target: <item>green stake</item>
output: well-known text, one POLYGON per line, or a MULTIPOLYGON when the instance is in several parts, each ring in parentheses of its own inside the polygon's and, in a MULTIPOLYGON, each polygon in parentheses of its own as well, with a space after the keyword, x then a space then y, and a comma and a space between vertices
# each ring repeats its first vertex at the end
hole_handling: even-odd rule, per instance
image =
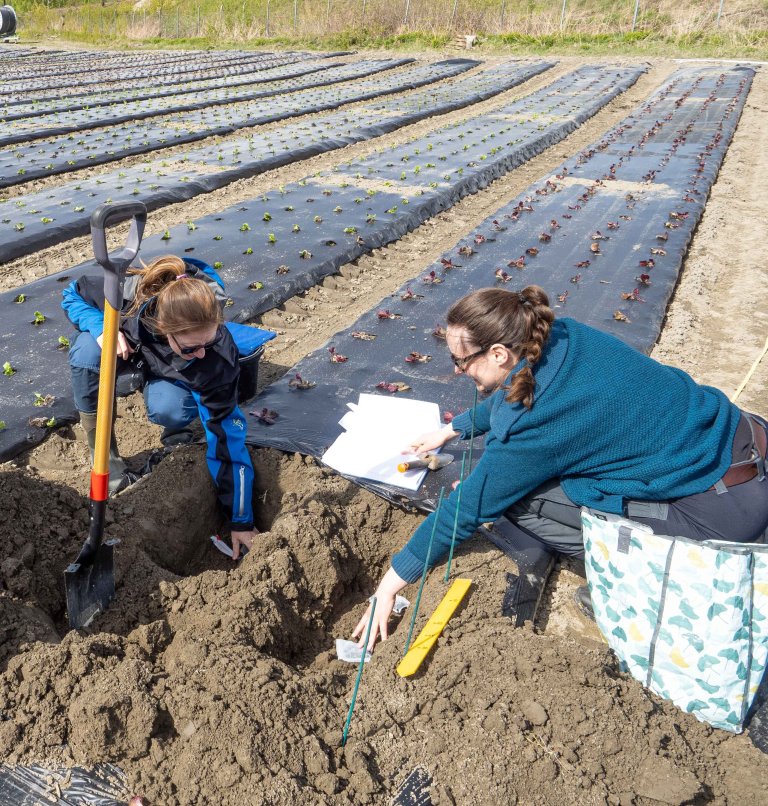
POLYGON ((473 460, 473 452, 475 432, 475 410, 477 405, 478 395, 477 387, 475 387, 473 407, 472 411, 469 456, 469 467, 468 472, 471 473, 473 460))
POLYGON ((371 613, 365 636, 365 641, 361 657, 359 664, 351 701, 345 724, 343 731, 342 746, 345 746, 354 708, 359 687, 366 658, 368 643, 374 617, 377 601, 375 595, 372 599, 371 613))
POLYGON ((407 654, 410 644, 415 621, 419 607, 420 601, 428 570, 432 546, 445 488, 441 487, 429 543, 421 580, 410 624, 405 647, 403 655, 407 654))
POLYGON ((459 511, 460 509, 464 475, 465 463, 467 452, 463 451, 462 460, 456 505, 451 542, 446 570, 444 578, 445 583, 449 580, 452 559, 454 551, 459 511))

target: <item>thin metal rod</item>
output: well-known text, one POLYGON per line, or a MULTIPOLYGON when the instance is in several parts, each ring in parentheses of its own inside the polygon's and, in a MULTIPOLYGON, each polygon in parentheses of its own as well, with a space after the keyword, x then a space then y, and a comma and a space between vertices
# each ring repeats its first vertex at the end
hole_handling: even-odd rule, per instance
POLYGON ((631 32, 635 31, 638 14, 639 8, 639 0, 635 0, 634 12, 633 16, 631 32))
POLYGON ((561 33, 564 30, 567 0, 563 0, 561 14, 560 25, 560 29, 561 33))
POLYGON ((451 566, 454 549, 458 522, 458 518, 461 502, 464 477, 465 463, 467 452, 463 451, 462 460, 455 513, 451 542, 446 570, 444 578, 445 583, 449 580, 451 566))
POLYGON ((293 33, 295 37, 297 29, 298 7, 298 0, 294 0, 294 10, 293 29, 293 33))
POLYGON ((267 0, 266 7, 266 16, 265 33, 265 37, 270 37, 270 16, 269 18, 271 0, 267 0))
POLYGON ((409 649, 412 635, 428 570, 430 557, 438 519, 442 503, 445 488, 442 486, 439 496, 437 507, 435 513, 427 554, 425 560, 420 584, 411 619, 405 647, 403 654, 405 656, 409 649))
POLYGON ((403 25, 407 25, 410 6, 410 0, 406 0, 405 13, 403 25))
POLYGON ((378 599, 374 596, 372 600, 371 612, 366 632, 364 645, 359 664, 351 701, 345 724, 343 731, 342 746, 346 744, 347 737, 357 696, 367 652, 368 643, 378 599))
POLYGON ((473 464, 473 454, 475 431, 475 410, 477 405, 478 395, 477 387, 475 388, 471 422, 470 444, 469 451, 469 464, 468 473, 471 473, 473 464))
POLYGON ((506 5, 506 0, 502 0, 501 6, 500 21, 499 25, 502 33, 503 33, 503 28, 505 15, 506 5))
POLYGON ((451 17, 450 23, 450 27, 453 28, 454 23, 456 15, 458 0, 454 0, 451 17))

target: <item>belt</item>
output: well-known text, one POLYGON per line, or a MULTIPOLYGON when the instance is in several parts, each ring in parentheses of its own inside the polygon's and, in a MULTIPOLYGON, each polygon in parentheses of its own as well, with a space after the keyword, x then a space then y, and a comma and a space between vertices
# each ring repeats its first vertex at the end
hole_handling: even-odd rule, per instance
MULTIPOLYGON (((716 489, 723 486, 727 488, 735 486, 750 481, 758 475, 758 462, 754 461, 747 463, 741 463, 731 466, 717 484, 713 485, 712 489, 716 489)), ((759 423, 755 423, 756 427, 752 428, 752 432, 754 440, 754 445, 761 459, 765 460, 766 456, 766 449, 768 445, 768 438, 765 428, 759 423)))

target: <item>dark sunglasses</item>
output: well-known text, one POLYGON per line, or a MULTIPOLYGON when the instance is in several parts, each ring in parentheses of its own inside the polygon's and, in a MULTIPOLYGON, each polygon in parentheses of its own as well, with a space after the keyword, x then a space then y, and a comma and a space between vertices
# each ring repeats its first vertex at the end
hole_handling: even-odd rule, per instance
POLYGON ((222 341, 224 334, 221 326, 219 326, 213 339, 207 343, 189 346, 183 346, 179 343, 177 338, 173 336, 180 353, 186 356, 191 355, 200 350, 207 350, 212 348, 222 341))
POLYGON ((470 361, 486 352, 489 348, 486 347, 479 350, 466 356, 458 357, 451 353, 451 359, 455 367, 461 372, 465 372, 466 367, 470 361))

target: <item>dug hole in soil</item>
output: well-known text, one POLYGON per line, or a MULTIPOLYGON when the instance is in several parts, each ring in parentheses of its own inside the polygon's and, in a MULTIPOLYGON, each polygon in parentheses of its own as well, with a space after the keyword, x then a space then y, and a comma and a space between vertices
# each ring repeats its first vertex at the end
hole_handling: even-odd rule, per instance
MULTIPOLYGON (((151 475, 112 501, 106 535, 121 541, 116 553, 117 599, 88 632, 65 632, 61 571, 77 554, 87 530, 87 495, 20 469, 0 474, 0 491, 6 516, 0 555, 0 665, 0 755, 7 763, 41 763, 52 766, 112 761, 126 771, 131 788, 155 804, 387 804, 411 769, 420 765, 433 776, 433 804, 543 804, 764 803, 768 794, 768 764, 748 738, 710 729, 671 705, 646 694, 640 684, 620 673, 606 645, 580 634, 548 635, 530 625, 518 630, 500 611, 507 575, 515 566, 485 541, 475 537, 454 559, 453 574, 473 578, 474 586, 419 674, 405 681, 395 674, 409 620, 393 623, 393 638, 377 648, 365 670, 346 748, 339 746, 357 667, 336 660, 332 638, 349 636, 393 551, 405 542, 419 520, 298 455, 255 449, 257 526, 263 531, 253 550, 237 567, 211 547, 208 537, 221 526, 202 445, 176 449, 151 475)), ((73 466, 82 465, 84 486, 87 474, 85 446, 65 429, 38 449, 37 464, 54 455, 71 476, 73 466)), ((420 628, 446 591, 438 568, 426 584, 416 628, 420 628)))

